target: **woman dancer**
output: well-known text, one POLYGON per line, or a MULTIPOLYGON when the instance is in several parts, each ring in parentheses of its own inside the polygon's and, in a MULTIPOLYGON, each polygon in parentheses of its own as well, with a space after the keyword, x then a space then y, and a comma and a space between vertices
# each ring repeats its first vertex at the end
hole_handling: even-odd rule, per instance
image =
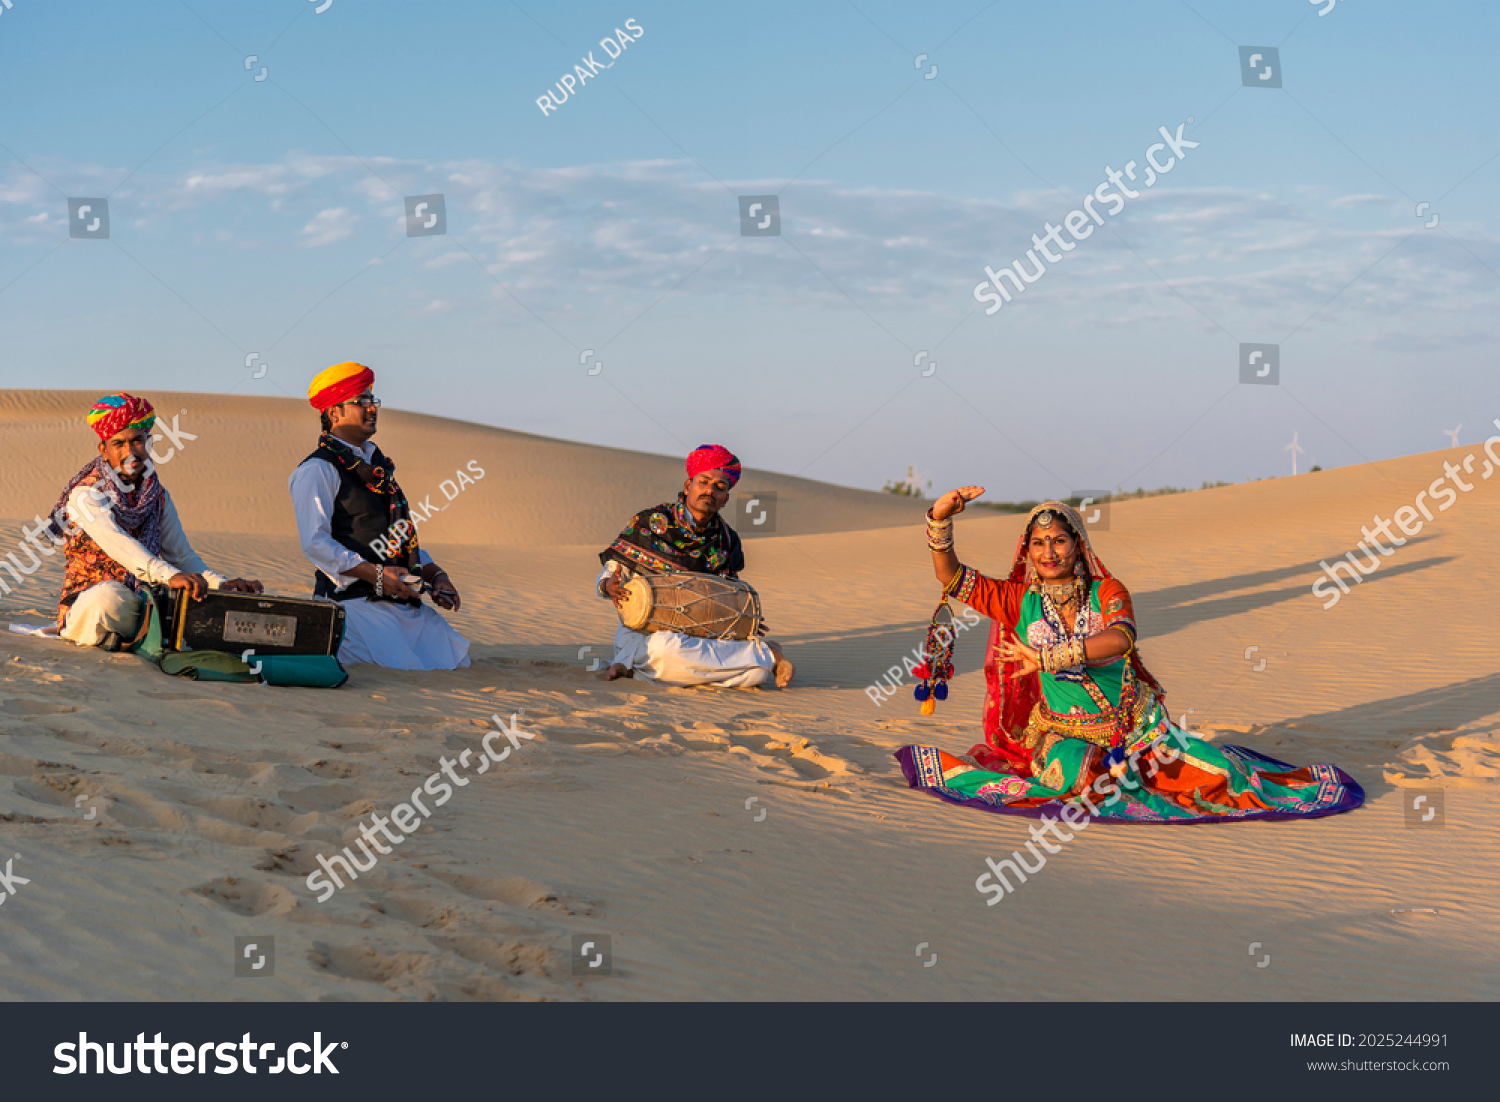
POLYGON ((991 579, 961 564, 953 550, 952 517, 984 491, 971 485, 942 496, 928 514, 928 536, 935 572, 945 592, 994 620, 984 667, 988 689, 983 716, 986 741, 961 758, 932 747, 908 746, 896 753, 909 783, 950 801, 996 811, 1040 816, 1080 802, 1091 815, 1107 819, 1160 822, 1193 822, 1316 817, 1353 809, 1363 803, 1363 789, 1334 765, 1292 766, 1239 746, 1209 744, 1171 723, 1162 701, 1165 691, 1140 661, 1130 595, 1093 552, 1082 517, 1070 506, 1053 500, 1031 510, 1006 580, 991 579))

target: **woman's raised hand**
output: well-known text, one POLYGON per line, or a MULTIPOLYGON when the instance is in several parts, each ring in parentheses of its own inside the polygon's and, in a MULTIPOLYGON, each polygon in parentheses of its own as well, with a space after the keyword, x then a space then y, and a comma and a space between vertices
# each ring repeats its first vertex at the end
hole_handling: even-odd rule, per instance
POLYGON ((1005 663, 1020 663, 1021 669, 1017 671, 1017 676, 1024 677, 1040 670, 1040 657, 1037 651, 1023 643, 1019 635, 1012 631, 1012 639, 1003 639, 999 649, 1001 661, 1005 663))
POLYGON ((984 487, 971 485, 950 491, 942 496, 932 508, 932 515, 935 520, 941 521, 963 511, 967 503, 977 498, 985 492, 984 487))

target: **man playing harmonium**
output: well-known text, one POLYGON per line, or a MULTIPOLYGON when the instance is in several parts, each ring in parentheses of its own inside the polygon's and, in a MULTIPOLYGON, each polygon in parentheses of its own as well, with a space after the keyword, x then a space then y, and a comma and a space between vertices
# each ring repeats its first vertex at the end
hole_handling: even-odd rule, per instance
MULTIPOLYGON (((596 591, 613 602, 623 617, 632 600, 632 588, 638 595, 648 583, 631 584, 641 578, 652 578, 651 585, 678 581, 673 575, 698 575, 735 580, 745 564, 740 538, 719 515, 742 472, 738 458, 720 445, 702 445, 687 456, 687 479, 675 503, 657 505, 636 514, 609 548, 599 554, 604 567, 596 581, 596 591)), ((616 632, 614 657, 607 679, 640 675, 675 687, 708 684, 730 687, 786 686, 795 671, 777 644, 759 638, 705 637, 693 633, 702 628, 689 624, 690 631, 630 629, 623 622, 616 632)), ((760 631, 758 598, 740 582, 732 585, 754 598, 753 635, 760 631)), ((730 582, 721 587, 735 597, 730 582)), ((685 586, 695 579, 683 578, 685 586)))
MULTIPOLYGON (((58 608, 59 635, 77 644, 117 651, 138 632, 142 608, 138 591, 142 582, 186 590, 197 600, 211 588, 261 594, 259 581, 229 578, 208 569, 189 543, 170 495, 162 485, 148 456, 148 443, 156 415, 149 401, 122 392, 99 398, 86 417, 99 438, 97 455, 69 481, 52 512, 52 521, 41 530, 64 549, 65 570, 58 608)), ((54 551, 32 542, 49 556, 54 551)))
POLYGON ((317 449, 298 466, 288 480, 302 549, 316 569, 313 593, 345 603, 345 635, 337 657, 346 664, 367 663, 398 669, 455 669, 469 666, 468 645, 436 610, 423 604, 419 593, 427 588, 440 608, 458 610, 461 598, 448 577, 419 546, 408 501, 394 478, 394 465, 371 440, 377 428, 380 401, 372 395, 373 370, 349 361, 324 370, 309 385, 309 401, 320 413, 322 428, 317 449))

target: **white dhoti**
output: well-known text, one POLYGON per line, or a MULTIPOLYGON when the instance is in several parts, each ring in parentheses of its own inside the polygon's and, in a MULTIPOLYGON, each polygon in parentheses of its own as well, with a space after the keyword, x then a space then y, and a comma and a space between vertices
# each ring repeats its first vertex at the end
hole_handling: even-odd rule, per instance
POLYGON ((425 604, 415 608, 386 601, 353 599, 342 602, 346 614, 344 638, 337 656, 343 664, 372 664, 395 669, 424 670, 465 668, 470 665, 468 641, 459 635, 436 609, 425 604))
POLYGON ((81 646, 98 646, 111 631, 127 641, 133 638, 140 625, 141 602, 138 594, 120 582, 111 580, 99 583, 79 593, 69 608, 59 635, 81 646))
POLYGON ((710 684, 727 687, 748 688, 775 684, 775 655, 763 640, 741 641, 700 638, 669 631, 642 633, 619 626, 616 631, 614 660, 648 679, 672 686, 688 686, 710 684))

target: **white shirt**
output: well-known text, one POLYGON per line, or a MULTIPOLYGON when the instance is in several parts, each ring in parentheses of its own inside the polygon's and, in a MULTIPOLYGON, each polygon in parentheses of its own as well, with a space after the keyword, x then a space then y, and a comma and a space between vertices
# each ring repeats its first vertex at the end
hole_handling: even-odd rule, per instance
POLYGON ((142 581, 164 585, 177 573, 201 574, 212 589, 219 589, 227 579, 222 575, 208 569, 187 539, 170 494, 163 489, 164 501, 160 555, 152 555, 144 545, 124 531, 115 520, 112 510, 102 507, 98 499, 90 495, 90 487, 78 486, 69 494, 68 507, 69 518, 92 539, 104 553, 142 581))
MULTIPOLYGON (((300 541, 304 553, 314 566, 333 582, 338 591, 359 579, 349 572, 368 560, 336 541, 331 534, 331 519, 340 487, 340 470, 327 460, 313 459, 298 466, 288 480, 300 541)), ((370 462, 376 447, 372 440, 359 447, 335 439, 335 446, 341 446, 361 456, 366 463, 370 462)), ((418 564, 425 565, 432 561, 425 551, 419 551, 418 564)))

